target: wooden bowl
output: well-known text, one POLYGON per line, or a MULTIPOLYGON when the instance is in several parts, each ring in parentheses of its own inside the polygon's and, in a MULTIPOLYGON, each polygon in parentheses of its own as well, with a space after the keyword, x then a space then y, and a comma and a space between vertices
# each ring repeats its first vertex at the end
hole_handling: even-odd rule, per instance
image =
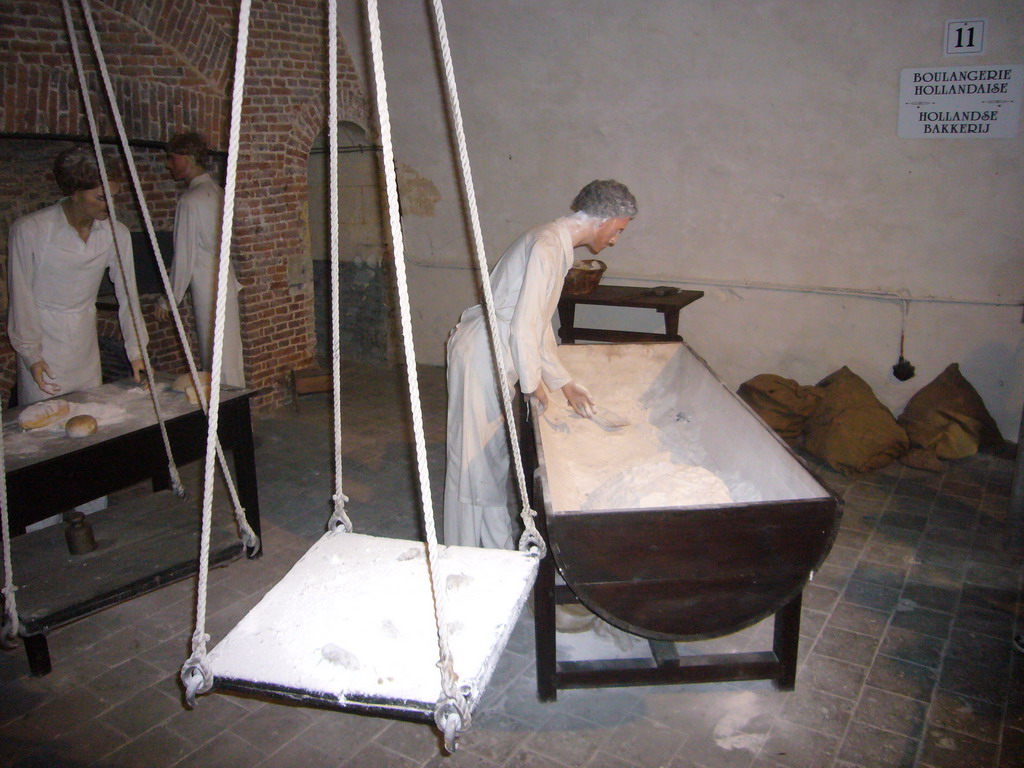
POLYGON ((588 259, 575 262, 566 275, 564 283, 564 292, 572 296, 582 296, 593 292, 599 284, 607 267, 605 263, 597 259, 588 259))

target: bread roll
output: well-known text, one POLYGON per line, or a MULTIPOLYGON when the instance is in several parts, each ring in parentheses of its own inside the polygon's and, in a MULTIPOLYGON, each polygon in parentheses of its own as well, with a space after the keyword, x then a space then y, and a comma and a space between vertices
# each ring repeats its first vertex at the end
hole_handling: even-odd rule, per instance
POLYGON ((58 399, 50 399, 31 404, 20 413, 18 419, 19 426, 27 430, 45 427, 55 423, 66 416, 70 410, 70 406, 67 401, 58 399))
MULTIPOLYGON (((185 373, 176 378, 172 385, 172 390, 185 393, 190 388, 194 388, 192 377, 190 373, 185 373)), ((198 376, 200 383, 207 389, 210 381, 210 373, 206 371, 199 371, 198 376)))
MULTIPOLYGON (((194 405, 199 404, 199 399, 194 386, 190 385, 186 388, 185 393, 189 402, 194 405)), ((201 384, 206 403, 209 403, 210 397, 210 388, 208 382, 205 382, 201 384)))
MULTIPOLYGON (((191 404, 199 404, 199 399, 190 373, 186 373, 181 375, 173 382, 172 387, 173 390, 184 393, 191 404)), ((198 371, 198 378, 203 389, 206 401, 209 402, 210 394, 210 373, 206 371, 198 371)))
POLYGON ((97 421, 93 416, 86 414, 81 414, 68 419, 65 425, 65 431, 67 436, 73 438, 79 438, 86 437, 93 434, 97 431, 97 421))

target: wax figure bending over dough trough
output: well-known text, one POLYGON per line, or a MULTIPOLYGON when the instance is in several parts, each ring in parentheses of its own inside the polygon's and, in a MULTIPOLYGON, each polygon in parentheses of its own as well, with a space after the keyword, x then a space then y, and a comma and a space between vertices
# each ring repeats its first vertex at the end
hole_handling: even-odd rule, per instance
MULTIPOLYGON (((594 180, 578 193, 571 206, 573 214, 536 227, 521 235, 505 252, 491 273, 494 304, 509 386, 517 384, 542 409, 548 405, 549 392, 560 390, 577 415, 593 417, 596 408, 584 385, 573 381, 559 361, 551 319, 557 307, 565 276, 574 261, 573 249, 585 245, 593 255, 614 244, 637 212, 636 200, 625 185, 612 180, 594 180)), ((447 344, 448 414, 444 524, 445 544, 513 549, 512 527, 508 504, 510 495, 510 459, 500 393, 483 307, 477 304, 463 313, 447 344)))

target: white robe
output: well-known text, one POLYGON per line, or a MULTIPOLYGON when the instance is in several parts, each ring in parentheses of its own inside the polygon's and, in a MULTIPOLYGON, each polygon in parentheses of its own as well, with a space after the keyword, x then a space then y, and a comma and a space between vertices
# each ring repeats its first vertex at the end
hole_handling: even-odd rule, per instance
MULTIPOLYGON (((120 270, 109 221, 94 220, 87 242, 68 222, 60 202, 15 220, 9 231, 9 295, 8 334, 18 357, 18 393, 20 406, 51 397, 38 388, 31 375, 30 365, 45 360, 62 395, 102 384, 102 379, 96 321, 96 299, 104 273, 109 268, 119 306, 119 319, 128 359, 141 359, 141 347, 149 343, 145 327, 140 321, 139 337, 132 321, 128 295, 120 270)), ((115 225, 129 291, 137 302, 133 255, 129 230, 118 221, 115 225)))
MULTIPOLYGON (((464 311, 447 344, 448 409, 447 460, 444 506, 445 544, 502 548, 513 548, 509 503, 511 486, 508 438, 483 306, 477 305, 464 311)), ((565 218, 529 230, 509 247, 491 273, 492 289, 509 386, 519 382, 523 392, 534 392, 542 380, 549 392, 555 392, 572 379, 559 361, 551 321, 561 293, 564 277, 574 260, 572 238, 565 218)))
MULTIPOLYGON (((207 172, 193 179, 177 203, 174 225, 174 254, 171 277, 175 303, 180 304, 187 289, 191 287, 202 366, 209 372, 212 368, 220 232, 224 193, 207 172)), ((228 265, 229 284, 226 296, 221 380, 224 385, 245 387, 243 356, 240 330, 238 296, 239 286, 232 263, 228 265)))

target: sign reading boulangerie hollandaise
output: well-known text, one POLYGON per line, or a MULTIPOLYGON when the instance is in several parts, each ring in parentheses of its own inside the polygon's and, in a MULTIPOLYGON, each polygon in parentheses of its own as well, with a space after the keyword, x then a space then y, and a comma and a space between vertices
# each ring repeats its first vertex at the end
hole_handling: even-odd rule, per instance
POLYGON ((1018 132, 1021 99, 1024 92, 1024 67, 1017 65, 999 66, 903 69, 900 75, 898 137, 903 138, 1014 138, 1018 132))

